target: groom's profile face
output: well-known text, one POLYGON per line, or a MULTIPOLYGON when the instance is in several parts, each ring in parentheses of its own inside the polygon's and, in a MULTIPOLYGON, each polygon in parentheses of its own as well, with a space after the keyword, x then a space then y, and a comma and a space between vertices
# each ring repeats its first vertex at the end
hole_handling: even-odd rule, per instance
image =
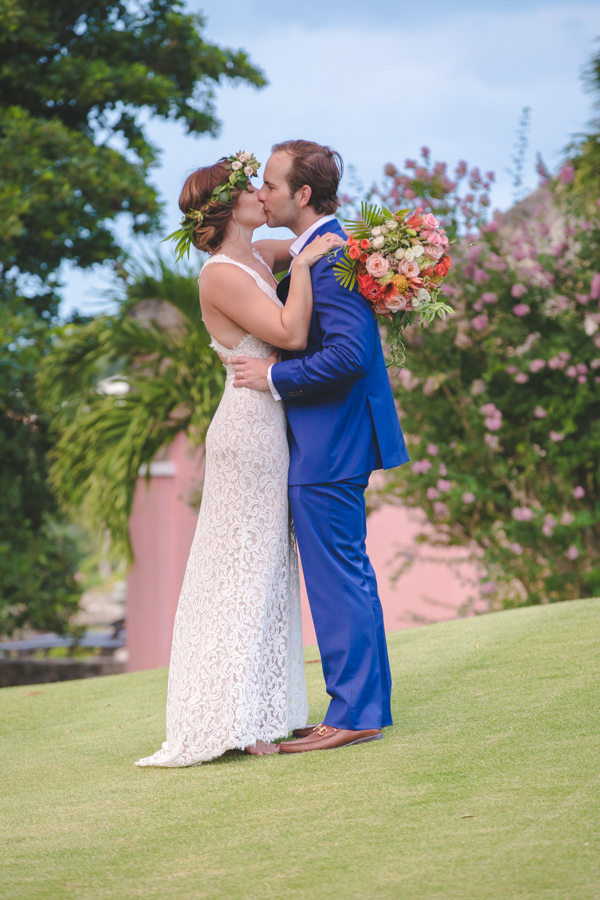
POLYGON ((288 179, 293 161, 293 157, 286 153, 274 153, 267 161, 264 172, 264 183, 258 194, 259 200, 263 203, 267 219, 267 224, 271 227, 288 227, 292 229, 300 211, 299 201, 291 194, 288 179))

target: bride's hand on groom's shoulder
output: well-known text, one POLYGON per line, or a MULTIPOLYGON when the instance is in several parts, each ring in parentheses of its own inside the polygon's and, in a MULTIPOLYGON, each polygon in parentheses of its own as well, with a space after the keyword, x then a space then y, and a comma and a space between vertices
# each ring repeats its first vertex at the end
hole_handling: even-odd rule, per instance
POLYGON ((302 250, 294 260, 294 265, 301 264, 305 264, 311 267, 320 259, 332 251, 346 244, 346 239, 336 233, 331 232, 317 237, 302 250))

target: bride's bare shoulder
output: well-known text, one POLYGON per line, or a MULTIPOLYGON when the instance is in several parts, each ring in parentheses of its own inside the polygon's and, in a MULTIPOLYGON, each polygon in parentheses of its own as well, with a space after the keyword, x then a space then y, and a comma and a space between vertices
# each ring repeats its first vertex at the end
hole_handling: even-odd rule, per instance
POLYGON ((199 282, 202 291, 222 290, 224 286, 238 283, 243 280, 243 277, 246 273, 239 267, 232 263, 226 261, 220 262, 206 265, 201 269, 199 282))

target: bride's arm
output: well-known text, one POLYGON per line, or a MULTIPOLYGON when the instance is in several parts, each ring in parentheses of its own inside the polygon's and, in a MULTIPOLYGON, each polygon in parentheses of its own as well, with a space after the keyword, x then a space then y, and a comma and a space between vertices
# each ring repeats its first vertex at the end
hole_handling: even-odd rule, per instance
POLYGON ((261 290, 247 273, 233 265, 222 264, 209 267, 203 276, 202 289, 203 310, 210 307, 251 334, 279 348, 290 350, 305 349, 311 319, 313 299, 310 267, 333 248, 344 243, 338 234, 330 234, 317 237, 295 258, 291 273, 290 288, 285 306, 282 310, 261 290))
POLYGON ((281 240, 267 239, 254 242, 253 247, 260 253, 274 273, 285 271, 289 268, 291 257, 289 250, 296 238, 281 240))

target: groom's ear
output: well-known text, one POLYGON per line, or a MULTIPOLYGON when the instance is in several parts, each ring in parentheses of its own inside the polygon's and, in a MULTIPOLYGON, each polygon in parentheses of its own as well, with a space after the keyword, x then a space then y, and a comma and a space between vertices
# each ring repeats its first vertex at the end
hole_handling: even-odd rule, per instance
POLYGON ((304 208, 310 204, 312 193, 312 188, 307 185, 303 185, 296 193, 297 202, 300 208, 304 208))

